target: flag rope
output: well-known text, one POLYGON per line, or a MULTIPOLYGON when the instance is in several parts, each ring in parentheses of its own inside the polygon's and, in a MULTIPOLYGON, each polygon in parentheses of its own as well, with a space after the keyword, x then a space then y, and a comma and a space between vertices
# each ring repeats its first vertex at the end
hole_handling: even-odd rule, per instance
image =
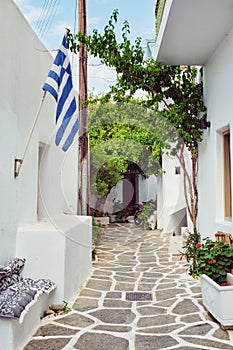
POLYGON ((36 114, 34 122, 29 135, 25 148, 23 154, 22 158, 16 158, 15 161, 14 172, 14 176, 15 178, 19 176, 19 173, 21 168, 27 152, 31 141, 32 137, 34 131, 40 114, 45 98, 47 91, 44 91, 41 101, 36 114))

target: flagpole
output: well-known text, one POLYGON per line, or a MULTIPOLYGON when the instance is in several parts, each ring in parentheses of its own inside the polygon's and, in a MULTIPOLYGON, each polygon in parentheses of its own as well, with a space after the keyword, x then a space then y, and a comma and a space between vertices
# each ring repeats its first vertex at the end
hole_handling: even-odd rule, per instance
MULTIPOLYGON (((89 147, 88 142, 88 130, 87 126, 88 122, 88 113, 87 108, 84 104, 87 100, 88 96, 87 79, 87 53, 85 44, 80 42, 79 59, 79 114, 80 118, 79 141, 79 159, 78 194, 78 215, 85 215, 89 214, 89 172, 88 151, 89 147)), ((79 0, 78 12, 79 24, 79 31, 86 35, 86 0, 79 0)))
POLYGON ((30 132, 25 148, 23 153, 22 158, 17 158, 15 159, 14 170, 14 176, 15 178, 19 176, 19 173, 21 169, 22 165, 30 144, 32 137, 34 131, 40 114, 45 98, 46 94, 46 91, 44 91, 40 104, 36 113, 36 114, 33 125, 30 132))

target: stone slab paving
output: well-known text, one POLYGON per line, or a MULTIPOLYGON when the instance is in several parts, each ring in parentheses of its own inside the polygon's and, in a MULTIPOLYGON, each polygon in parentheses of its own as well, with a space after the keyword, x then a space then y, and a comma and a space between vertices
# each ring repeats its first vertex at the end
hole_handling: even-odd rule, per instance
POLYGON ((132 224, 111 224, 108 228, 107 232, 97 250, 97 258, 93 265, 93 273, 87 282, 75 297, 71 312, 64 315, 48 317, 42 320, 39 328, 24 350, 124 350, 154 350, 158 349, 197 350, 233 349, 232 333, 222 329, 203 308, 202 303, 199 281, 194 280, 187 275, 184 264, 170 247, 171 240, 169 234, 162 234, 158 231, 149 231, 140 229, 132 224))

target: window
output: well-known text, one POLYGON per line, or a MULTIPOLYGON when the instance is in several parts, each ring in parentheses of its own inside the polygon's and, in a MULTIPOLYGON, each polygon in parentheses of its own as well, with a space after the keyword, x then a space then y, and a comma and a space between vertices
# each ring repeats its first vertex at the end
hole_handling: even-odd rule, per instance
POLYGON ((224 200, 224 214, 225 220, 231 221, 232 217, 232 207, 231 202, 232 204, 231 183, 231 164, 230 143, 230 130, 226 130, 228 131, 223 132, 222 136, 223 144, 223 180, 224 200))
POLYGON ((175 166, 175 175, 180 175, 180 172, 181 174, 180 166, 175 166))

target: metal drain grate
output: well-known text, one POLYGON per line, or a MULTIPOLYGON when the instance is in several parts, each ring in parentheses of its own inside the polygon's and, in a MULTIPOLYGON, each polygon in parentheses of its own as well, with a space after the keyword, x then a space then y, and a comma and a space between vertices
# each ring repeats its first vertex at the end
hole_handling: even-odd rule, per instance
POLYGON ((148 301, 152 300, 152 295, 151 293, 139 292, 127 292, 126 295, 126 300, 129 301, 148 301))

